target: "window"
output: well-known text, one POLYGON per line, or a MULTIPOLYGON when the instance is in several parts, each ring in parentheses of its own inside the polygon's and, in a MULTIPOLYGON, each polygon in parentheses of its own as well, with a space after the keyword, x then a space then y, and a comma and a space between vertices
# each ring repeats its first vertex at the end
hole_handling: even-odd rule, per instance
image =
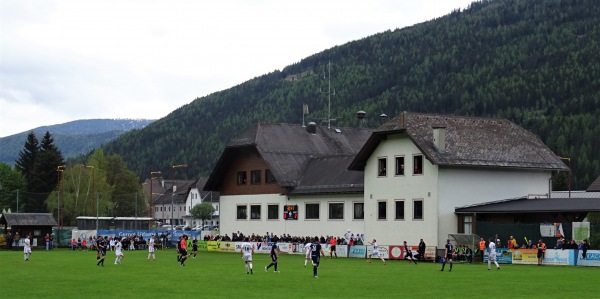
POLYGON ((387 202, 383 201, 378 201, 380 202, 377 202, 378 220, 383 220, 387 219, 387 202))
POLYGON ((276 220, 278 219, 279 211, 278 212, 279 205, 268 205, 268 211, 267 219, 270 220, 276 220))
POLYGON ((272 173, 269 169, 266 169, 265 172, 265 183, 269 184, 270 183, 276 183, 276 180, 272 173))
POLYGON ((364 218, 364 202, 357 202, 353 204, 353 219, 358 220, 363 220, 364 218))
POLYGON ((395 157, 395 176, 404 175, 404 157, 402 156, 398 157, 395 157))
POLYGON ((472 216, 464 216, 464 234, 472 234, 472 216))
POLYGON ((237 183, 238 185, 242 185, 246 184, 246 171, 238 171, 237 174, 237 183))
POLYGON ((260 220, 261 218, 261 205, 251 205, 250 208, 250 219, 253 220, 260 220))
POLYGON ((413 203, 413 220, 423 220, 423 200, 414 200, 413 203))
POLYGON ((252 184, 256 185, 261 183, 261 170, 252 170, 251 173, 251 184, 252 184))
POLYGON ((421 155, 415 155, 413 158, 413 174, 418 175, 424 174, 423 173, 423 156, 421 155))
POLYGON ((305 219, 319 219, 319 205, 320 204, 316 203, 309 204, 307 202, 306 207, 306 214, 305 219))
POLYGON ((344 219, 343 214, 344 216, 344 204, 342 203, 329 203, 329 219, 332 220, 342 220, 344 219))
POLYGON ((246 220, 247 218, 247 206, 245 205, 238 205, 237 208, 237 220, 246 220))
POLYGON ((386 176, 387 174, 387 170, 386 172, 387 166, 387 158, 379 158, 378 161, 378 176, 386 176))
POLYGON ((395 203, 395 219, 398 220, 404 220, 405 218, 405 205, 404 200, 396 200, 395 203))

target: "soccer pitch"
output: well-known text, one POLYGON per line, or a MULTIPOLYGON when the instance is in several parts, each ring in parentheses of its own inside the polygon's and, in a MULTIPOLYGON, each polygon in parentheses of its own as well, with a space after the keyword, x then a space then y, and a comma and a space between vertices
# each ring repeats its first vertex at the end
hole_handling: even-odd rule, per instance
POLYGON ((600 279, 600 269, 589 267, 546 266, 522 265, 501 265, 501 270, 487 270, 487 264, 455 264, 451 273, 447 264, 443 273, 439 263, 425 262, 415 265, 406 261, 388 261, 386 265, 374 258, 370 264, 363 259, 322 259, 318 278, 313 278, 311 262, 304 268, 304 256, 281 254, 279 261, 279 273, 274 273, 272 266, 267 273, 263 268, 271 262, 267 254, 254 254, 254 274, 247 275, 240 254, 200 252, 195 258, 187 259, 185 268, 178 264, 175 249, 160 250, 156 251, 157 261, 147 260, 147 250, 124 251, 125 257, 120 265, 114 265, 115 253, 108 251, 104 267, 96 266, 96 251, 72 251, 61 249, 51 251, 34 250, 29 262, 23 261, 23 251, 0 251, 0 263, 2 271, 0 286, 4 298, 179 298, 188 297, 211 298, 263 298, 268 297, 301 298, 396 298, 401 297, 416 298, 485 298, 490 296, 517 298, 600 298, 598 287, 600 279))

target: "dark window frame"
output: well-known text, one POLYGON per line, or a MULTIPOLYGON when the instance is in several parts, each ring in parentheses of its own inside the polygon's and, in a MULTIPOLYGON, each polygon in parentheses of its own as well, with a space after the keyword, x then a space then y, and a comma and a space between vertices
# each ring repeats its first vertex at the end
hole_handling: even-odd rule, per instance
POLYGON ((405 220, 405 215, 406 209, 405 204, 405 200, 401 199, 402 200, 395 200, 395 215, 394 219, 397 220, 405 220), (399 215, 399 207, 401 207, 401 215, 399 215))
POLYGON ((320 218, 320 204, 318 203, 305 203, 305 219, 308 220, 319 220, 320 218), (309 215, 309 213, 316 213, 316 217, 315 215, 309 215), (316 210, 317 211, 313 210, 316 205, 316 210))
POLYGON ((236 220, 247 220, 248 218, 248 209, 247 205, 237 205, 236 208, 236 220))
POLYGON ((405 157, 403 156, 396 156, 395 159, 395 175, 398 176, 403 176, 405 173, 405 157))
POLYGON ((422 175, 424 174, 423 165, 424 164, 423 155, 419 154, 420 155, 413 155, 413 175, 422 175))
POLYGON ((387 175, 387 157, 379 157, 378 160, 377 169, 377 173, 378 177, 386 177, 387 175))
POLYGON ((247 172, 245 171, 238 171, 236 175, 236 176, 237 185, 245 185, 247 182, 247 172))
POLYGON ((413 199, 413 220, 424 220, 424 203, 423 199, 413 199), (419 208, 417 205, 418 203, 420 206, 419 208), (420 214, 420 218, 419 216, 418 214, 420 214))
POLYGON ((277 204, 268 204, 267 207, 267 220, 278 220, 279 218, 279 205, 277 204), (271 212, 273 212, 272 210, 273 206, 275 209, 274 214, 271 212), (274 216, 274 217, 271 216, 275 215, 274 216))
POLYGON ((364 202, 353 202, 353 220, 364 220, 364 202), (357 215, 357 205, 361 206, 362 207, 360 210, 361 215, 358 218, 357 215))
POLYGON ((328 205, 328 220, 344 220, 344 202, 329 202, 328 205), (341 212, 339 209, 339 205, 341 205, 341 212), (331 206, 334 205, 334 207, 331 206))
POLYGON ((261 183, 262 171, 260 170, 253 170, 250 172, 251 176, 251 184, 254 185, 260 185, 261 183))
POLYGON ((250 220, 261 220, 262 205, 258 204, 250 204, 250 220), (257 208, 259 209, 256 209, 257 208))
POLYGON ((377 220, 387 220, 387 201, 383 200, 379 200, 381 201, 377 201, 377 220), (382 211, 382 207, 383 209, 383 214, 382 211))

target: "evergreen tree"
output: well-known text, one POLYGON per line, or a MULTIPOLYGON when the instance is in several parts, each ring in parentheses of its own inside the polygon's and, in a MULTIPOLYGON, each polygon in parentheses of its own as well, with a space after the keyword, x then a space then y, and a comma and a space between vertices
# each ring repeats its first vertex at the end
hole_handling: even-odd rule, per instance
POLYGON ((24 190, 26 183, 24 178, 20 172, 12 168, 7 164, 0 162, 0 182, 1 186, 0 191, 0 210, 6 209, 6 210, 10 209, 13 213, 21 209, 17 209, 17 202, 16 198, 17 194, 17 190, 24 190))
POLYGON ((53 139, 50 133, 46 132, 43 138, 40 149, 35 159, 33 170, 28 181, 28 191, 32 192, 28 203, 27 210, 29 212, 46 212, 47 210, 44 204, 48 196, 56 187, 58 183, 58 174, 57 167, 64 164, 64 160, 62 155, 58 149, 53 143, 53 139))
POLYGON ((18 171, 23 175, 26 181, 28 181, 33 170, 34 165, 36 156, 39 150, 39 143, 37 137, 32 130, 28 135, 23 149, 19 153, 19 159, 15 162, 15 166, 18 171))

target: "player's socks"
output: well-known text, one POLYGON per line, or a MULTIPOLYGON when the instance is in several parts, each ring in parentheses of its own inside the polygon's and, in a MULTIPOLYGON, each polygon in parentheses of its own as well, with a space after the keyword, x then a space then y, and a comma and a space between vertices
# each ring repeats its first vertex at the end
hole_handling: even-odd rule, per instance
POLYGON ((304 266, 308 265, 307 264, 307 260, 305 258, 304 266))
POLYGON ((317 266, 313 266, 313 276, 315 276, 316 278, 317 274, 317 266))

